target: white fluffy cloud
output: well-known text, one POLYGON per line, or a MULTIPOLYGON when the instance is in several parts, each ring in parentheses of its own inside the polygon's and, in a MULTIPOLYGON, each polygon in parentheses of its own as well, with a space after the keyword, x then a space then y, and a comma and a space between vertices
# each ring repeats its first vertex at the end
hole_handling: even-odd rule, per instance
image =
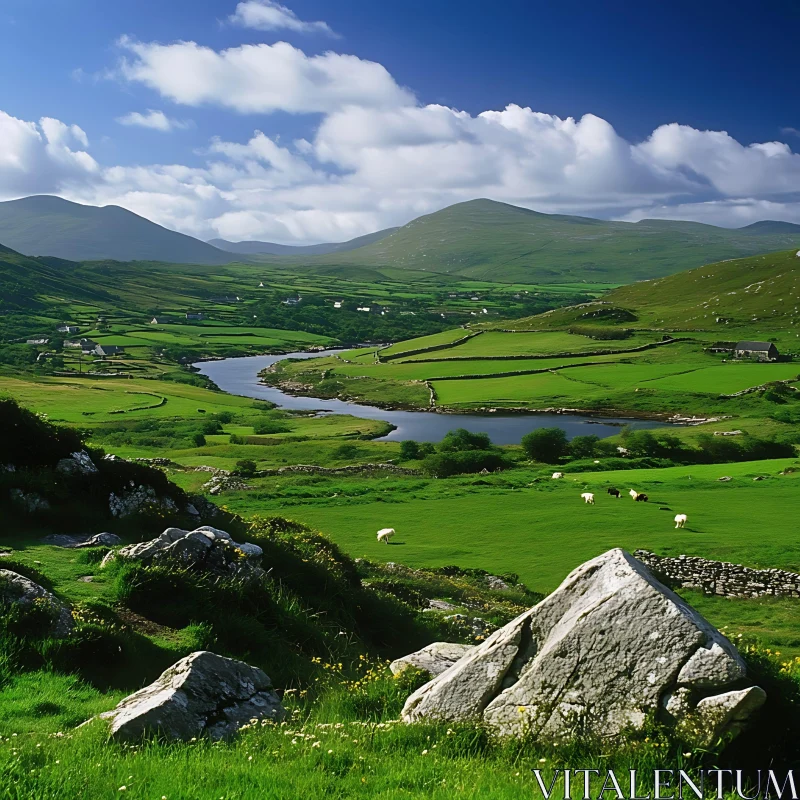
POLYGON ((413 103, 413 94, 398 85, 382 65, 353 56, 330 52, 311 56, 287 43, 244 45, 218 52, 193 42, 179 42, 171 44, 144 43, 123 37, 118 43, 129 55, 120 62, 119 73, 124 79, 145 85, 177 103, 192 106, 212 105, 244 113, 270 113, 276 111, 295 113, 330 113, 349 105, 383 108, 413 103))
MULTIPOLYGON (((47 191, 92 204, 117 203, 168 227, 201 237, 258 238, 290 243, 346 239, 396 224, 460 201, 487 197, 551 213, 572 213, 636 220, 649 217, 696 220, 734 227, 767 218, 800 222, 800 156, 780 141, 744 145, 723 131, 703 131, 679 124, 662 125, 640 143, 621 138, 611 123, 592 114, 566 119, 514 105, 474 115, 441 105, 421 105, 380 64, 330 52, 312 56, 286 43, 247 45, 218 52, 193 42, 145 43, 124 39, 120 43, 126 54, 117 72, 123 79, 149 87, 162 97, 187 106, 211 105, 243 113, 315 113, 313 132, 289 144, 258 130, 245 142, 212 138, 195 166, 153 163, 136 166, 98 165, 90 155, 84 130, 47 117, 32 123, 0 113, 0 190, 7 197, 47 191)), ((129 114, 118 121, 165 131, 181 125, 159 110, 129 114)), ((240 2, 236 14, 255 13, 254 6, 296 18, 275 2, 240 2)))
POLYGON ((169 117, 162 111, 158 110, 148 109, 146 113, 136 112, 131 112, 121 117, 117 118, 117 122, 125 126, 130 126, 141 127, 163 132, 170 132, 174 130, 185 129, 191 127, 191 122, 184 120, 179 120, 169 117))
POLYGON ((234 14, 229 17, 229 22, 235 25, 264 31, 287 30, 304 33, 322 33, 332 36, 336 36, 328 24, 322 21, 309 22, 300 20, 294 12, 285 6, 272 0, 248 0, 238 3, 234 14))
POLYGON ((44 117, 37 123, 22 120, 0 111, 0 196, 5 199, 29 194, 57 192, 67 185, 92 185, 100 172, 98 164, 85 150, 88 146, 88 139, 84 131, 76 125, 67 125, 56 119, 44 117))

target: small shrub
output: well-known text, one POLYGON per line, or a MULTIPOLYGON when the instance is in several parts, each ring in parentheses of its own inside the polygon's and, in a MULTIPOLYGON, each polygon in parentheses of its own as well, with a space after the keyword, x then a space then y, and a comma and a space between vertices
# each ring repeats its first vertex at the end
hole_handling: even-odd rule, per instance
POLYGON ((237 460, 234 472, 239 475, 245 477, 252 477, 257 470, 257 466, 256 462, 250 459, 237 460))

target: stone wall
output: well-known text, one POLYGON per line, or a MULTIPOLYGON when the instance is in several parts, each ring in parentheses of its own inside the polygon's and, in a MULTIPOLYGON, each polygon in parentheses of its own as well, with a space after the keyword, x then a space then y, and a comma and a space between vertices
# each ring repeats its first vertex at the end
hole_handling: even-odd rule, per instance
POLYGON ((683 555, 676 557, 663 557, 646 550, 636 550, 633 555, 648 566, 656 576, 674 586, 699 589, 706 593, 729 597, 753 597, 768 596, 800 598, 800 574, 777 569, 753 569, 736 564, 683 555))

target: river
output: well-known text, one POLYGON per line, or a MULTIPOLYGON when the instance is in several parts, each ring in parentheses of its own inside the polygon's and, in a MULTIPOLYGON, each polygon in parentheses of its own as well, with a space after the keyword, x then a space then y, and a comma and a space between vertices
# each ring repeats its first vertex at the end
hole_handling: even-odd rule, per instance
POLYGON ((654 428, 664 424, 654 421, 541 413, 444 414, 432 412, 390 410, 344 401, 291 395, 259 382, 259 372, 285 358, 309 358, 329 355, 338 351, 313 352, 302 352, 279 355, 268 355, 199 362, 193 365, 201 374, 208 377, 223 391, 232 394, 266 400, 288 410, 304 410, 351 415, 358 418, 384 420, 395 426, 394 430, 378 441, 399 441, 411 439, 419 441, 440 441, 448 431, 458 428, 487 433, 495 444, 518 444, 525 434, 537 428, 550 427, 561 427, 569 437, 594 434, 601 438, 618 434, 621 426, 627 424, 636 428, 654 428))

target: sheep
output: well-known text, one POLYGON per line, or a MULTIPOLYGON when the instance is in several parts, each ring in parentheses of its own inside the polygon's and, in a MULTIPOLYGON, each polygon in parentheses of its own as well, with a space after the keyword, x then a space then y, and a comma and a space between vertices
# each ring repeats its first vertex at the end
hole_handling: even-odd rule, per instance
POLYGON ((377 531, 377 539, 379 542, 384 541, 387 545, 391 542, 388 541, 394 536, 396 532, 394 528, 385 528, 377 531))
POLYGON ((563 478, 563 473, 561 472, 554 472, 552 475, 552 479, 558 479, 563 478))
POLYGON ((594 494, 589 492, 581 493, 581 497, 586 504, 595 504, 595 499, 594 494))
POLYGON ((620 492, 617 488, 610 487, 606 490, 609 495, 614 497, 618 499, 620 498, 620 492))
POLYGON ((635 501, 639 493, 638 491, 631 488, 629 492, 630 497, 635 501))
POLYGON ((684 528, 687 521, 687 514, 677 514, 674 518, 675 523, 675 528, 684 528))
POLYGON ((648 498, 647 494, 643 493, 638 493, 636 497, 635 498, 635 502, 648 502, 648 498))

